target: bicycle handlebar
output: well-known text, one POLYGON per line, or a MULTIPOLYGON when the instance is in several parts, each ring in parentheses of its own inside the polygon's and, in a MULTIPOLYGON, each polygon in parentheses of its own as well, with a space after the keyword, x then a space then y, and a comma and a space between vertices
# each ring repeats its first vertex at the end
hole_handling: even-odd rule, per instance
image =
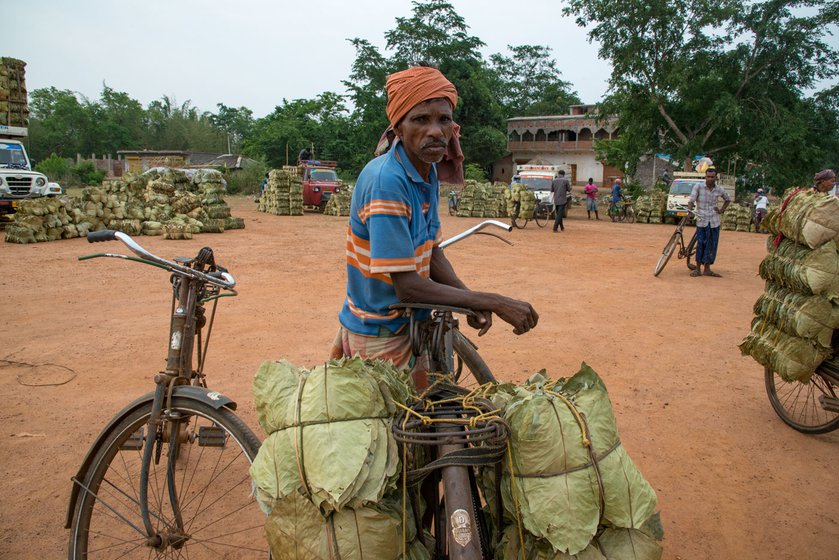
MULTIPOLYGON (((122 232, 111 230, 102 230, 96 232, 92 232, 87 235, 88 242, 93 243, 116 240, 120 241, 129 248, 132 252, 145 261, 162 267, 173 273, 184 276, 232 291, 236 284, 235 278, 228 272, 224 270, 210 274, 202 272, 157 256, 150 252, 134 241, 132 237, 122 232)), ((96 256, 102 256, 118 258, 129 258, 124 255, 107 253, 96 256)))
MULTIPOLYGON (((486 220, 469 229, 442 242, 438 245, 443 249, 473 234, 481 232, 485 227, 494 226, 503 229, 508 232, 512 231, 512 226, 508 224, 495 220, 486 220)), ((498 237, 507 243, 511 243, 508 240, 498 237)))

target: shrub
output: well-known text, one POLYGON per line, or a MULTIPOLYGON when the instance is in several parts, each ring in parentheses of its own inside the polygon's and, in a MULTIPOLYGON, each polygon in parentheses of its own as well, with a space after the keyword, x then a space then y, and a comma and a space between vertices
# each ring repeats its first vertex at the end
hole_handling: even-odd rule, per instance
POLYGON ((464 179, 469 180, 474 180, 482 183, 487 181, 487 176, 485 171, 481 165, 474 163, 470 163, 465 165, 464 172, 464 179))
POLYGON ((35 170, 46 175, 52 181, 60 182, 65 181, 69 173, 72 164, 71 160, 61 157, 54 153, 52 153, 49 158, 43 160, 35 166, 35 170))
POLYGON ((250 195, 258 193, 263 180, 268 170, 267 166, 261 162, 256 162, 245 165, 242 169, 226 169, 224 172, 224 178, 227 183, 227 190, 228 194, 245 194, 250 195))
POLYGON ((71 174, 83 185, 100 185, 106 175, 106 171, 97 169, 93 162, 89 161, 83 161, 70 169, 71 174))

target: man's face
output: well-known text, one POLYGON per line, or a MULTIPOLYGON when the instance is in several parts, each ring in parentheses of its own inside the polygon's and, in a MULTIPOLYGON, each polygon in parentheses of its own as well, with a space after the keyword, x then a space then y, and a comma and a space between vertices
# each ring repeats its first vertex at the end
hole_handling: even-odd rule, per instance
POLYGON ((822 193, 830 191, 834 186, 834 182, 835 178, 828 178, 823 180, 822 180, 817 183, 817 190, 822 193))
POLYGON ((715 186, 717 173, 714 171, 709 171, 711 170, 705 172, 705 182, 707 187, 712 188, 715 186))
POLYGON ((445 99, 434 99, 420 103, 411 109, 394 129, 401 140, 410 160, 421 174, 426 175, 432 164, 441 161, 446 152, 447 146, 453 134, 453 121, 451 104, 445 99))

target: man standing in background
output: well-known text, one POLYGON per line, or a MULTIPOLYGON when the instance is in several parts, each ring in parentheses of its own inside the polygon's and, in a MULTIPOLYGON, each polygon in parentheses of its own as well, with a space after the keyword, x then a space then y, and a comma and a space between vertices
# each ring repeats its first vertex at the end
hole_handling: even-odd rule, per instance
POLYGON ((558 228, 564 232, 563 219, 566 205, 568 201, 568 196, 571 191, 571 186, 569 181, 565 176, 565 170, 560 170, 557 177, 553 180, 551 185, 552 199, 556 215, 553 227, 553 232, 557 232, 558 228))
POLYGON ((720 216, 726 209, 730 203, 730 197, 724 189, 716 184, 717 173, 715 167, 709 167, 705 173, 705 185, 697 184, 693 187, 689 200, 688 207, 691 211, 696 204, 696 213, 697 243, 696 256, 697 268, 690 273, 692 277, 704 276, 721 277, 721 275, 711 270, 711 265, 714 264, 719 240, 720 228, 720 216), (717 205, 717 201, 721 196, 724 201, 721 209, 717 205))

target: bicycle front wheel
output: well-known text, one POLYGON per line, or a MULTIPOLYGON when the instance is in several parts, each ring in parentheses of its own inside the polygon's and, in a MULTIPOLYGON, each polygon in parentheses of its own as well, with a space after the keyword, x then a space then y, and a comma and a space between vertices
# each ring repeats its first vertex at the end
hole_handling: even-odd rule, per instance
POLYGON ((695 231, 694 234, 685 250, 687 266, 691 271, 696 270, 698 266, 695 258, 696 252, 697 236, 695 231))
POLYGON ((458 385, 469 388, 491 382, 496 380, 490 369, 478 353, 475 345, 458 330, 456 328, 453 332, 453 348, 458 361, 457 370, 457 374, 455 380, 458 385))
POLYGON ((630 207, 626 209, 626 221, 629 223, 635 223, 636 218, 635 215, 634 208, 630 207))
POLYGON ((538 227, 543 228, 547 224, 550 211, 546 208, 537 207, 534 213, 534 219, 538 227))
POLYGON ((268 546, 263 537, 263 529, 266 518, 253 497, 249 469, 261 443, 247 426, 228 409, 216 409, 197 401, 175 398, 157 439, 149 468, 147 503, 154 534, 147 536, 140 506, 141 469, 148 420, 151 414, 151 403, 146 404, 125 417, 112 427, 83 481, 71 528, 69 548, 69 560, 130 558, 269 558, 268 546))
POLYGON ((665 267, 670 258, 674 252, 680 238, 679 232, 674 232, 667 244, 666 244, 655 268, 654 276, 658 276, 665 267))
POLYGON ((819 396, 824 395, 836 399, 839 388, 816 371, 808 382, 787 382, 777 373, 765 367, 765 385, 771 405, 783 422, 797 431, 807 434, 819 434, 829 432, 839 428, 839 413, 824 410, 819 401, 819 396))

